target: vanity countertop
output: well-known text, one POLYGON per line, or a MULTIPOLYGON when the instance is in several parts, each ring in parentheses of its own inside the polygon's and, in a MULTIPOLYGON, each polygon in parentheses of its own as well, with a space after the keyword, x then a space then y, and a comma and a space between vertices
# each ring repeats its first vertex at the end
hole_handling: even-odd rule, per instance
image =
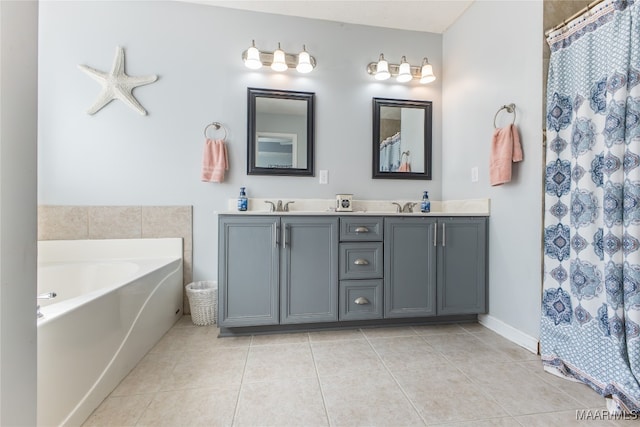
POLYGON ((227 215, 305 215, 362 216, 490 216, 490 199, 453 200, 449 201, 431 201, 431 212, 427 213, 420 212, 420 200, 352 200, 353 212, 335 211, 335 199, 289 199, 285 198, 277 199, 249 198, 248 211, 236 211, 237 199, 228 200, 228 211, 217 213, 227 215), (295 202, 289 205, 289 212, 269 212, 269 205, 266 201, 276 203, 280 199, 283 204, 287 202, 295 202), (412 202, 416 204, 412 213, 396 212, 396 207, 393 202, 399 203, 403 207, 405 203, 412 202))

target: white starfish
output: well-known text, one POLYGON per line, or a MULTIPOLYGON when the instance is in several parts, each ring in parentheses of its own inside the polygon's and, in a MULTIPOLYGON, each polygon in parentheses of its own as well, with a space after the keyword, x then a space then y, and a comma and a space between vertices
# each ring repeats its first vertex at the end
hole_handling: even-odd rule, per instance
POLYGON ((123 48, 118 46, 116 49, 116 54, 112 68, 111 73, 106 73, 84 65, 78 65, 79 68, 102 85, 102 90, 94 104, 87 111, 87 113, 93 115, 114 99, 119 99, 129 106, 144 116, 147 112, 132 94, 132 90, 137 87, 155 82, 158 77, 153 75, 135 77, 126 75, 124 69, 124 65, 125 61, 123 48))

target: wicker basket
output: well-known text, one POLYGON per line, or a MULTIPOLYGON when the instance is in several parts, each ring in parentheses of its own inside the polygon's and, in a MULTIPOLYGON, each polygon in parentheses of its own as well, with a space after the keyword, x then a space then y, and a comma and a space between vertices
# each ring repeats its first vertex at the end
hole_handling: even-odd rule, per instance
POLYGON ((186 291, 190 306, 192 320, 193 324, 201 326, 211 325, 216 323, 217 305, 217 281, 199 281, 190 283, 186 287, 186 291))

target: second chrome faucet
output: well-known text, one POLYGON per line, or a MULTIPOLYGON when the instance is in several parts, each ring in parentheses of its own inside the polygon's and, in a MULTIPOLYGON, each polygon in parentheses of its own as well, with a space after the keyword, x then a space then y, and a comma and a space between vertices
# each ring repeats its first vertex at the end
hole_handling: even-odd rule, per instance
POLYGON ((413 208, 417 203, 413 202, 409 202, 405 203, 402 207, 399 203, 395 202, 391 203, 396 206, 396 213, 413 213, 413 208))
POLYGON ((282 200, 277 200, 277 202, 275 203, 271 201, 266 201, 264 202, 270 205, 270 207, 269 211, 272 212, 289 212, 289 205, 296 202, 292 201, 289 201, 283 204, 282 200))

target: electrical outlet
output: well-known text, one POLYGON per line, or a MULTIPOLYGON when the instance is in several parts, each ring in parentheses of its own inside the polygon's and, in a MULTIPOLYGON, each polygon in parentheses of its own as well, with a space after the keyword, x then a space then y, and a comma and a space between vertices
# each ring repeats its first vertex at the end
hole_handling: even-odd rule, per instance
POLYGON ((328 184, 328 170, 320 170, 319 173, 319 183, 322 184, 328 184))
POLYGON ((471 168, 471 182, 478 182, 478 168, 479 167, 475 166, 471 168))

